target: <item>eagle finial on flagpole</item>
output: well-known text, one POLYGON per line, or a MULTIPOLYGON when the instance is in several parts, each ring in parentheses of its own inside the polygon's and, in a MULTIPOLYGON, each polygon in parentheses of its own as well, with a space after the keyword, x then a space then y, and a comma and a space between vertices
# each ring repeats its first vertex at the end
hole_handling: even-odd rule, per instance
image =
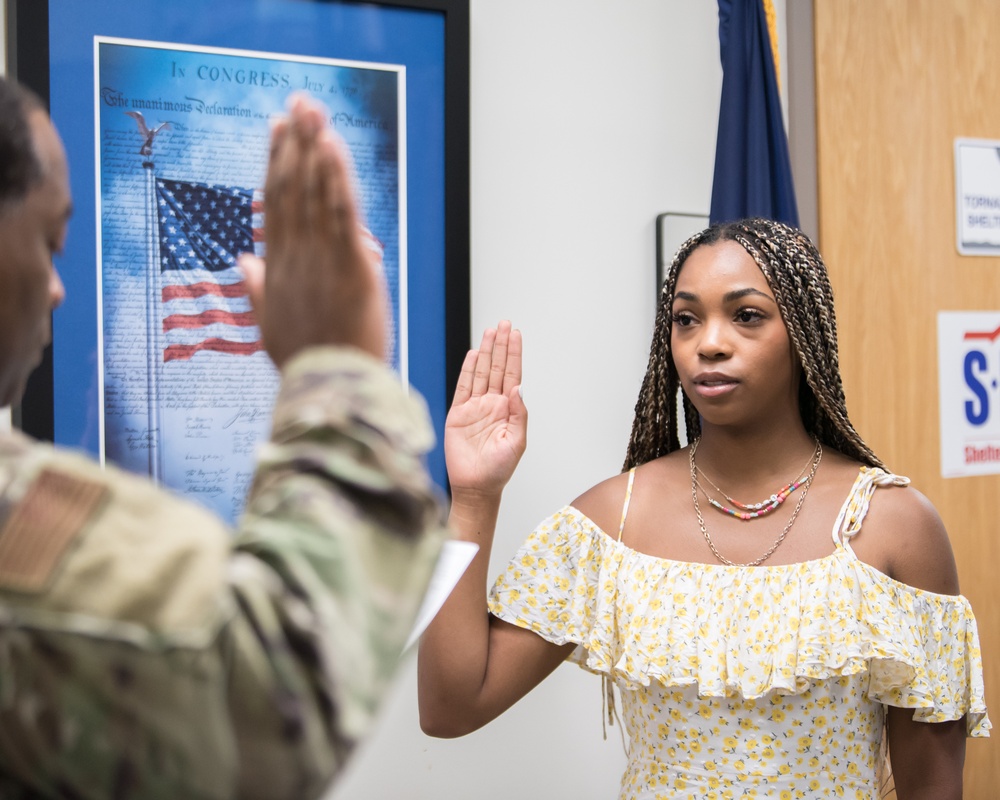
POLYGON ((145 278, 146 299, 147 371, 148 456, 149 475, 158 484, 162 476, 160 441, 160 406, 159 387, 162 352, 159 329, 159 302, 158 297, 160 289, 159 266, 159 239, 156 218, 156 211, 154 163, 152 159, 152 144, 158 133, 169 126, 170 122, 162 122, 152 130, 147 126, 143 114, 137 111, 124 111, 137 122, 139 135, 144 139, 139 153, 143 158, 142 164, 145 176, 146 198, 146 236, 148 251, 148 260, 145 278))
POLYGON ((140 133, 144 140, 139 152, 141 156, 150 157, 152 154, 152 144, 157 134, 162 130, 170 126, 170 122, 162 122, 158 126, 151 130, 147 125, 141 112, 135 111, 126 111, 125 114, 135 119, 140 133))

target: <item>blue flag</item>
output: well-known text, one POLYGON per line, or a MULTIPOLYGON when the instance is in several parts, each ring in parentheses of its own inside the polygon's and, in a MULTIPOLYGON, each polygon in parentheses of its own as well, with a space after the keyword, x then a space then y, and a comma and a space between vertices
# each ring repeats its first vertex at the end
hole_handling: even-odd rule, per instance
POLYGON ((764 217, 785 222, 798 227, 799 221, 775 68, 765 11, 761 0, 718 0, 720 24, 719 30, 723 77, 714 178, 710 214, 710 223, 724 222, 754 216, 764 217))

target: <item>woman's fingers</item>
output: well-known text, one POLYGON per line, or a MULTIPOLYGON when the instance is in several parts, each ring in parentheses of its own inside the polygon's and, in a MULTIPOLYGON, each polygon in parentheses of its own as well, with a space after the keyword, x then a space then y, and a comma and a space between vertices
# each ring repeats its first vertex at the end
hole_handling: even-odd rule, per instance
POLYGON ((493 393, 502 393, 508 350, 511 326, 509 321, 504 320, 499 323, 492 353, 489 382, 489 391, 493 393))
POLYGON ((464 358, 452 403, 452 408, 465 402, 471 397, 478 354, 478 350, 469 350, 464 358))
POLYGON ((470 350, 465 356, 453 398, 452 406, 466 402, 471 398, 491 394, 507 395, 512 387, 519 385, 521 378, 521 333, 513 329, 509 321, 504 320, 499 323, 498 327, 485 330, 478 350, 470 350))
POLYGON ((515 329, 510 332, 501 391, 504 395, 508 395, 513 388, 520 385, 522 380, 522 336, 520 330, 515 329))
POLYGON ((473 398, 486 394, 489 388, 489 384, 493 354, 497 333, 496 329, 489 328, 485 331, 482 338, 476 363, 472 392, 473 398))

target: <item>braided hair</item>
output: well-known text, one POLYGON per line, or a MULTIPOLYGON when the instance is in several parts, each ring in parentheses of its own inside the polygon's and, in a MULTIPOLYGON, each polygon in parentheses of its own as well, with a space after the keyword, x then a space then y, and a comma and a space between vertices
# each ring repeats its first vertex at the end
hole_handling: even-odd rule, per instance
MULTIPOLYGON (((781 222, 758 218, 715 224, 688 239, 679 249, 664 280, 656 315, 648 365, 635 408, 635 415, 624 466, 626 470, 681 448, 676 398, 680 383, 670 349, 673 299, 679 271, 696 247, 734 240, 744 248, 762 271, 774 296, 806 379, 800 384, 799 407, 805 429, 821 443, 871 467, 885 466, 858 434, 849 420, 840 372, 832 288, 824 262, 814 244, 804 233, 781 222)), ((699 413, 686 395, 682 396, 687 439, 692 442, 701 432, 699 413)))

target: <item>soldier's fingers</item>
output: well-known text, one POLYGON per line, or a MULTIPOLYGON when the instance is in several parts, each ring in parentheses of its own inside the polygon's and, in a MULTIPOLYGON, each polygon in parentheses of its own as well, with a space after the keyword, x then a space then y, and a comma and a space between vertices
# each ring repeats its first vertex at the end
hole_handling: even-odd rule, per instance
POLYGON ((276 123, 272 131, 272 142, 264 193, 265 215, 264 223, 268 247, 280 250, 291 236, 290 228, 300 213, 295 177, 297 164, 301 147, 297 137, 292 134, 290 121, 286 119, 276 123))
POLYGON ((273 160, 288 134, 289 127, 287 117, 282 116, 271 121, 270 134, 269 161, 273 160))
POLYGON ((238 266, 242 274, 251 303, 258 321, 263 318, 265 262, 255 255, 248 253, 241 253, 238 259, 238 266))
POLYGON ((353 170, 349 153, 344 141, 327 129, 319 138, 318 145, 322 155, 324 189, 325 221, 335 239, 356 246, 361 244, 358 223, 357 205, 354 193, 353 170))
POLYGON ((301 202, 301 217, 296 220, 300 228, 300 236, 319 237, 325 232, 323 227, 327 204, 326 197, 326 179, 325 172, 328 168, 328 159, 317 138, 301 139, 301 159, 298 165, 299 171, 296 177, 300 186, 301 202))
POLYGON ((320 105, 304 94, 298 92, 290 99, 290 125, 299 146, 297 151, 299 158, 294 164, 294 187, 300 199, 300 211, 294 221, 299 227, 299 235, 315 235, 324 213, 325 169, 325 158, 319 145, 319 140, 324 124, 324 112, 320 105))
POLYGON ((289 118, 292 132, 304 143, 314 140, 323 128, 325 119, 325 114, 321 105, 304 92, 296 92, 290 96, 288 101, 289 111, 289 118))

